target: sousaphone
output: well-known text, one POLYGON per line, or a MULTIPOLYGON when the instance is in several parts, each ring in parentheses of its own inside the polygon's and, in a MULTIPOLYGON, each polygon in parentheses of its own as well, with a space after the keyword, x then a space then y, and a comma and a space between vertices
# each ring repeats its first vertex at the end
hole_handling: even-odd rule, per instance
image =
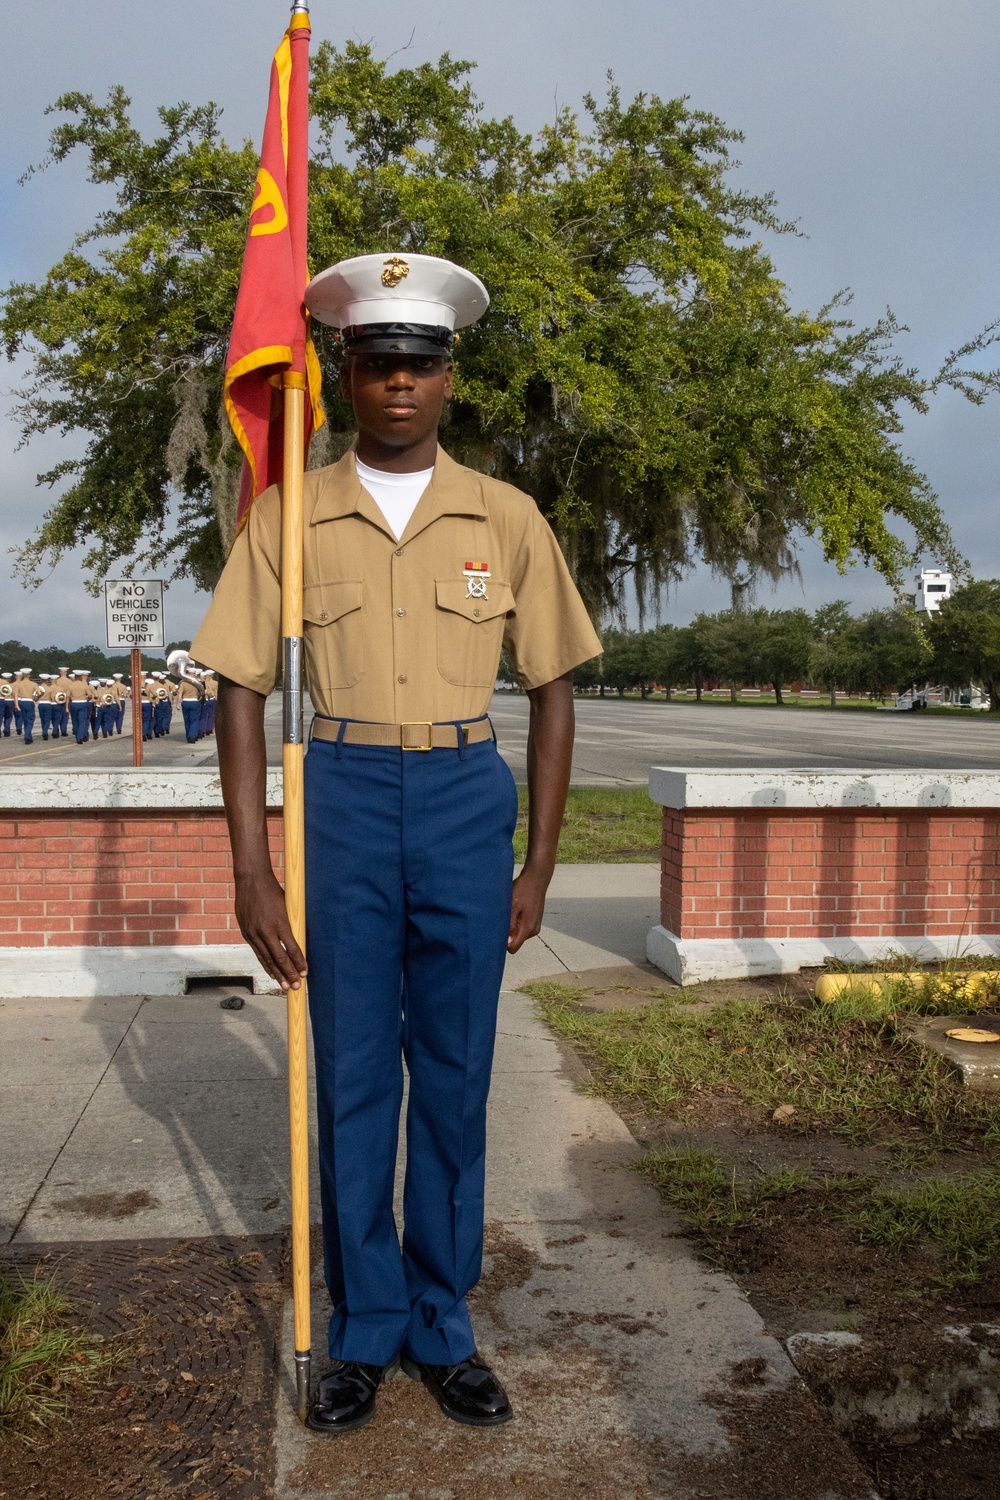
POLYGON ((13 695, 13 689, 11 684, 4 680, 0 685, 0 698, 5 699, 10 699, 13 695))

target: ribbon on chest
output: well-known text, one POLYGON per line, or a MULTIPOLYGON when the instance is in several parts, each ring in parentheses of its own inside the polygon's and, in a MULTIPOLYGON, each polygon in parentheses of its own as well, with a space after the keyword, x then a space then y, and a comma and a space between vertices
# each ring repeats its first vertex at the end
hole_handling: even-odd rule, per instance
POLYGON ((491 577, 487 562, 466 561, 463 573, 468 581, 468 587, 467 598, 474 598, 488 600, 486 581, 491 577))

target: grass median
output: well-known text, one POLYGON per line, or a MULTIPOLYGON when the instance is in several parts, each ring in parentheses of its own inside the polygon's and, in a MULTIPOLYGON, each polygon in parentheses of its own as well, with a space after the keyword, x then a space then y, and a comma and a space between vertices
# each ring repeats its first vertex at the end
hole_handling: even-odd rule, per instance
MULTIPOLYGON (((938 1011, 942 993, 901 982, 881 997, 851 988, 828 1005, 777 987, 766 997, 702 1000, 698 987, 674 991, 645 1007, 611 1012, 589 1009, 584 988, 543 981, 526 987, 555 1031, 578 1047, 590 1067, 589 1088, 614 1102, 649 1149, 637 1164, 689 1218, 710 1261, 736 1275, 746 1273, 768 1303, 789 1293, 808 1303, 815 1286, 847 1305, 893 1304, 904 1296, 953 1295, 956 1287, 993 1282, 1000 1267, 1000 1096, 965 1089, 943 1059, 923 1048, 905 1025, 910 1014, 938 1011), (878 1270, 858 1271, 867 1257, 878 1270)), ((1000 1010, 1000 973, 992 1008, 1000 1010)))
MULTIPOLYGON (((662 808, 650 800, 646 789, 572 788, 569 792, 557 856, 559 863, 656 863, 660 856, 662 808)), ((527 844, 527 789, 519 787, 519 814, 514 840, 516 860, 524 862, 527 844)))

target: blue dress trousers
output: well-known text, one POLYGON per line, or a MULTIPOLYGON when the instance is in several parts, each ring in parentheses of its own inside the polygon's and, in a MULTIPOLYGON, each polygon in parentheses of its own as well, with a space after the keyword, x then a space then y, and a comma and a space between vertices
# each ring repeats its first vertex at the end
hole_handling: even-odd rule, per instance
POLYGON ((316 1060, 325 1268, 333 1310, 328 1330, 331 1358, 386 1364, 401 1350, 422 1363, 450 1364, 472 1355, 476 1346, 464 1298, 481 1276, 487 1101, 511 907, 517 792, 510 772, 491 740, 468 747, 417 751, 312 741, 305 762, 307 917, 310 1008, 316 1060), (401 1243, 392 1208, 404 1058, 409 1078, 403 1235, 401 1243))

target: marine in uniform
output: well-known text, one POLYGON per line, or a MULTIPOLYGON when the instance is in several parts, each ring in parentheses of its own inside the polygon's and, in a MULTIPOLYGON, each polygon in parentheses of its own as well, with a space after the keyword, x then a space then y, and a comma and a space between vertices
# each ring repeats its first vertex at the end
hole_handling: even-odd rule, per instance
POLYGON ((43 741, 48 741, 52 728, 53 714, 55 706, 52 685, 54 679, 48 673, 40 673, 39 678, 41 686, 36 702, 38 715, 43 741))
MULTIPOLYGON (((330 1371, 320 1382, 308 1425, 326 1433, 348 1432, 373 1416, 378 1385, 401 1367, 426 1385, 446 1415, 470 1425, 493 1426, 513 1415, 500 1381, 479 1356, 465 1300, 481 1273, 487 1100, 503 961, 540 928, 568 788, 573 736, 572 669, 602 649, 554 536, 531 497, 453 461, 437 444, 438 423, 452 388, 451 344, 455 327, 474 322, 489 304, 485 288, 472 274, 437 258, 401 255, 356 257, 315 278, 307 298, 314 317, 339 325, 345 354, 341 381, 358 423, 358 444, 336 464, 305 474, 304 651, 306 685, 316 712, 305 767, 309 1003, 315 1047, 325 1271, 333 1308, 329 1326, 330 1371), (512 843, 518 796, 487 717, 502 645, 511 653, 530 699, 528 854, 515 882, 512 843), (392 1209, 404 1056, 410 1078, 402 1243, 392 1209)), ((265 967, 286 989, 306 973, 269 860, 264 803, 264 702, 275 686, 280 652, 280 492, 275 487, 256 499, 191 651, 219 674, 218 754, 232 841, 239 925, 265 967)))
POLYGON ((99 699, 101 688, 101 683, 99 678, 88 679, 89 727, 90 736, 95 742, 99 737, 98 717, 99 699))
POLYGON ((30 677, 30 668, 17 669, 14 675, 12 686, 13 696, 13 719, 15 731, 18 736, 22 736, 24 727, 22 704, 18 691, 19 684, 30 677))
POLYGON ((171 687, 164 673, 157 671, 151 674, 152 684, 152 698, 153 704, 152 731, 154 737, 162 737, 168 732, 171 707, 171 687))
POLYGON ((36 715, 36 702, 43 690, 30 676, 30 668, 21 669, 14 683, 15 707, 15 715, 20 715, 23 738, 26 745, 33 743, 33 733, 36 715))
POLYGON ((69 679, 67 690, 71 724, 77 745, 85 743, 88 737, 90 718, 91 695, 86 673, 81 669, 75 669, 69 679))
POLYGON ((12 680, 14 675, 9 671, 0 673, 0 731, 4 737, 10 737, 10 727, 14 717, 15 706, 12 680))
POLYGON ((112 675, 111 689, 115 697, 113 728, 115 733, 121 736, 124 722, 125 703, 128 693, 123 681, 124 673, 116 673, 112 675))
POLYGON ((55 737, 68 738, 69 726, 69 707, 70 695, 69 691, 70 683, 68 666, 59 666, 58 675, 53 681, 53 699, 55 706, 53 717, 53 732, 55 737))
POLYGON ((186 739, 188 743, 195 743, 200 736, 200 732, 205 692, 201 681, 185 675, 180 681, 176 690, 178 701, 183 719, 186 739))
POLYGON ((141 718, 143 739, 147 741, 152 739, 153 735, 156 694, 157 685, 152 674, 148 674, 144 677, 141 695, 141 718))
POLYGON ((209 735, 214 735, 217 703, 218 683, 213 673, 209 670, 204 673, 206 696, 206 717, 204 734, 209 735))

